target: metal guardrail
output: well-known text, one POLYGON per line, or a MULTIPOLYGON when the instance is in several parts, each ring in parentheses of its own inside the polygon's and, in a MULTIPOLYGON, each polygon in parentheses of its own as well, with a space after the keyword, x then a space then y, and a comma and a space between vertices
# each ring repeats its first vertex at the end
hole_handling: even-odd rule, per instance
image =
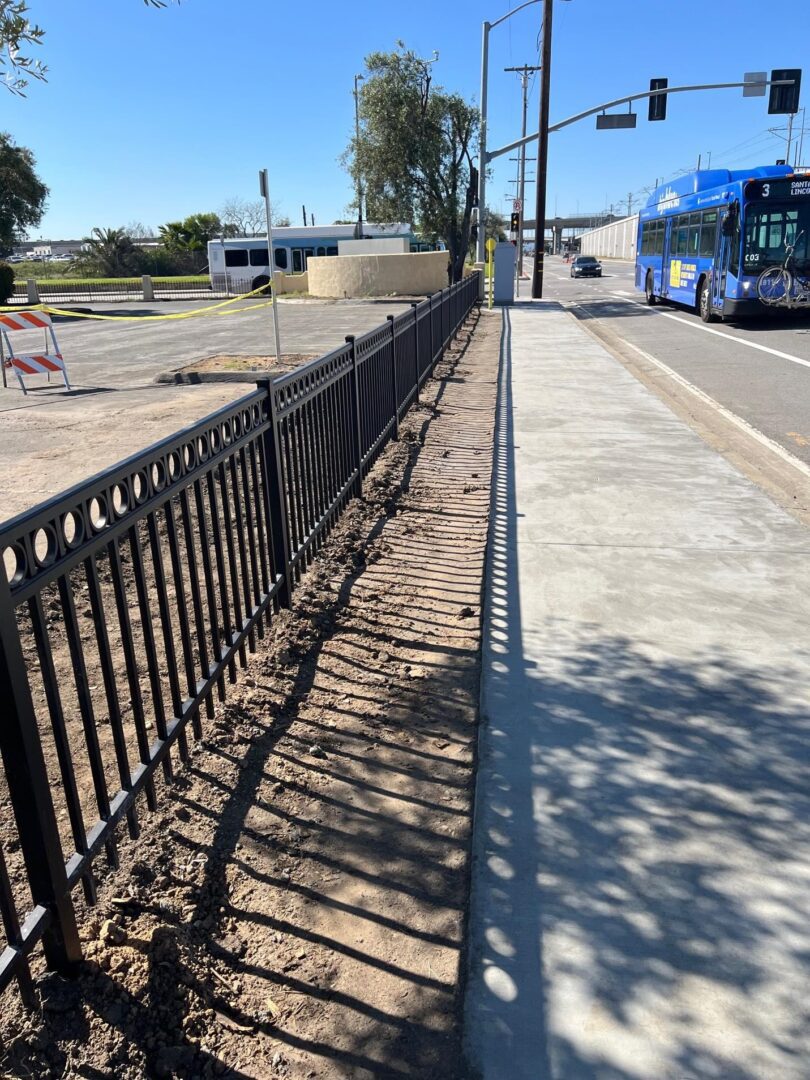
POLYGON ((117 865, 116 827, 125 820, 131 837, 137 837, 142 807, 156 809, 159 773, 171 778, 174 754, 187 761, 189 736, 202 736, 201 712, 213 717, 214 696, 220 700, 279 607, 289 605, 291 590, 353 495, 361 495, 364 476, 387 441, 398 436, 400 421, 479 296, 475 274, 287 375, 264 381, 246 397, 0 526, 0 677, 2 774, 0 783, 0 909, 6 938, 0 961, 0 992, 16 979, 25 1003, 36 1004, 28 958, 41 942, 47 967, 69 975, 82 958, 73 892, 81 884, 87 904, 95 903, 94 859, 104 849, 112 866, 117 865))
POLYGON ((238 289, 241 284, 221 275, 213 288, 210 279, 195 280, 193 276, 179 276, 174 279, 146 276, 147 289, 143 277, 91 281, 36 282, 33 292, 26 281, 16 281, 10 302, 23 304, 38 302, 55 304, 78 302, 122 302, 148 300, 195 299, 207 299, 238 295, 251 289, 238 289))

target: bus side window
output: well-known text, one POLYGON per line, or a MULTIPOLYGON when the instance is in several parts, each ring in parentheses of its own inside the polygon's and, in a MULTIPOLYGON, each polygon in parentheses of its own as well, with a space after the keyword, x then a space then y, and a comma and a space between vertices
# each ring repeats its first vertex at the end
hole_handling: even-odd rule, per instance
POLYGON ((284 248, 274 249, 274 253, 275 267, 286 272, 288 265, 287 250, 284 248))
POLYGON ((338 256, 338 247, 328 247, 326 252, 327 256, 338 256))
POLYGON ((689 216, 689 226, 687 248, 687 253, 690 258, 696 258, 699 252, 700 240, 700 231, 701 213, 694 213, 689 216))
POLYGON ((317 249, 317 255, 318 257, 322 257, 326 255, 326 251, 325 247, 321 246, 320 245, 317 249))
POLYGON ((293 266, 292 267, 293 273, 301 273, 303 270, 303 253, 301 249, 295 248, 292 251, 293 266))
POLYGON ((268 264, 267 252, 266 248, 252 249, 250 251, 250 266, 266 267, 268 264))
POLYGON ((663 255, 666 230, 666 221, 662 219, 657 222, 654 253, 656 255, 663 255))
POLYGON ((712 257, 715 251, 717 224, 717 211, 704 211, 700 239, 700 245, 699 254, 703 257, 712 257))
POLYGON ((248 252, 246 249, 225 249, 225 263, 227 267, 243 267, 249 265, 248 252))

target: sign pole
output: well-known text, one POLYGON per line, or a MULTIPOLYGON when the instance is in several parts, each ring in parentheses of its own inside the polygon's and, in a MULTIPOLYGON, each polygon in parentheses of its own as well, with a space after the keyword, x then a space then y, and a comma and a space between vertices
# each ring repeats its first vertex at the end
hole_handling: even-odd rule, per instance
POLYGON ((268 172, 266 168, 261 170, 259 174, 260 192, 265 201, 269 273, 270 277, 276 360, 281 361, 281 351, 279 329, 277 301, 272 240, 271 204, 269 195, 268 172))
POLYGON ((487 275, 489 279, 489 289, 488 308, 492 309, 494 300, 494 252, 496 244, 494 237, 488 237, 485 242, 487 263, 487 275))

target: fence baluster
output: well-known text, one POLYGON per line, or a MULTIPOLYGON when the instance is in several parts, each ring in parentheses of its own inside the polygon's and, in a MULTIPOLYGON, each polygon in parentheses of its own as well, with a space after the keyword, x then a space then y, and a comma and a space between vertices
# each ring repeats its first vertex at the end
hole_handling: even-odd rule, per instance
POLYGON ((42 938, 49 968, 70 975, 82 958, 81 948, 73 903, 69 892, 63 856, 34 707, 26 674, 26 666, 13 605, 4 569, 0 563, 0 699, 3 703, 3 721, 0 725, 0 750, 33 902, 49 909, 53 918, 42 938))
POLYGON ((399 441, 399 426, 400 418, 399 399, 396 358, 396 335, 394 323, 395 319, 394 315, 388 315, 387 320, 390 326, 391 334, 391 378, 394 408, 393 410, 394 422, 394 426, 393 441, 399 441))
MULTIPOLYGON (((150 761, 150 752, 134 642, 124 581, 118 540, 114 539, 108 545, 108 554, 121 638, 129 688, 140 761, 146 767, 150 761)), ((150 778, 146 785, 146 796, 148 808, 153 811, 157 808, 154 784, 150 778)))
POLYGON ((351 418, 353 422, 354 466, 356 473, 356 480, 354 486, 354 493, 356 497, 362 498, 363 470, 363 460, 364 452, 361 437, 361 407, 359 381, 359 374, 355 335, 348 335, 345 340, 351 347, 352 370, 351 389, 351 418))
POLYGON ((419 404, 420 381, 419 376, 419 353, 418 330, 418 316, 417 311, 418 307, 418 303, 412 303, 411 307, 413 318, 413 354, 414 376, 414 403, 419 404))
MULTIPOLYGON (((258 387, 266 394, 269 420, 269 425, 262 434, 263 470, 269 516, 268 523, 272 568, 275 575, 282 579, 277 596, 280 607, 289 608, 291 603, 292 581, 292 571, 290 563, 290 538, 285 490, 285 480, 280 443, 279 425, 272 379, 258 380, 258 387)), ((287 483, 291 503, 293 496, 288 474, 287 483)))

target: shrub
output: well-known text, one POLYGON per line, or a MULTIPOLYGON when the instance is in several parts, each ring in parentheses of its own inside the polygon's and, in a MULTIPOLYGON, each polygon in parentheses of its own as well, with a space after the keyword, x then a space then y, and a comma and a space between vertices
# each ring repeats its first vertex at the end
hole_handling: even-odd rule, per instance
POLYGON ((14 289, 15 274, 13 269, 8 263, 0 262, 0 304, 5 305, 11 297, 14 289))

